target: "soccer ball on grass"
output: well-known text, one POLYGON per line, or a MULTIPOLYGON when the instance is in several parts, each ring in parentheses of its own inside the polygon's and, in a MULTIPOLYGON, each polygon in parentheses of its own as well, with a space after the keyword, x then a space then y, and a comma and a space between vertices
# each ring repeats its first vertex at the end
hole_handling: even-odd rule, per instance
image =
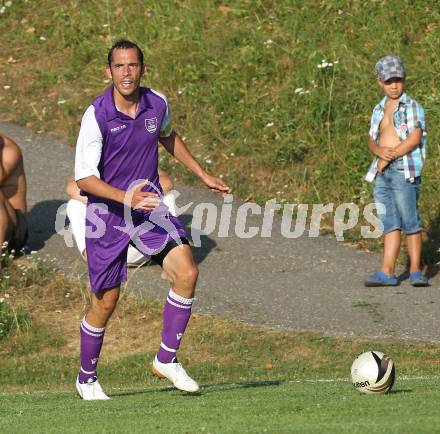
POLYGON ((354 386, 359 392, 373 394, 387 393, 393 386, 395 379, 395 368, 394 363, 391 358, 380 352, 376 351, 370 351, 360 354, 354 361, 351 368, 351 379, 354 386))

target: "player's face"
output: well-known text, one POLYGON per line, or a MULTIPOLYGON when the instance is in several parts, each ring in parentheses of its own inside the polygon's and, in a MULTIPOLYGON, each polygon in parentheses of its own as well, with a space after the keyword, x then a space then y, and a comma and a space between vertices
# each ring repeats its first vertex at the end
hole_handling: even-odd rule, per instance
POLYGON ((145 71, 145 65, 139 64, 138 54, 136 48, 131 48, 127 49, 116 49, 113 51, 112 58, 111 67, 107 67, 107 73, 110 79, 112 79, 115 88, 123 97, 129 97, 137 93, 140 86, 140 80, 145 71))
POLYGON ((386 81, 379 81, 379 84, 382 88, 386 96, 390 98, 391 99, 399 99, 402 94, 404 90, 404 80, 403 78, 399 78, 395 77, 397 78, 392 78, 386 81))

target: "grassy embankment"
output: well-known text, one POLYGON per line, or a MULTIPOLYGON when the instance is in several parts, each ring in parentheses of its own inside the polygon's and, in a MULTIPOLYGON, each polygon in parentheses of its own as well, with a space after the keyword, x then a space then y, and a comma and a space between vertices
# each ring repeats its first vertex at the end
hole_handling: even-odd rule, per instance
MULTIPOLYGON (((428 238, 425 242, 425 262, 432 267, 438 262, 439 216, 437 176, 439 172, 439 90, 435 80, 439 69, 440 17, 437 1, 394 2, 392 9, 382 2, 298 1, 231 1, 224 4, 218 1, 133 2, 128 9, 123 2, 72 1, 61 4, 52 0, 41 2, 13 2, 1 15, 0 30, 9 37, 0 40, 0 110, 2 118, 28 126, 41 133, 53 132, 62 134, 73 145, 83 110, 107 85, 102 69, 105 65, 107 49, 116 38, 125 37, 136 40, 145 51, 148 70, 144 83, 167 93, 173 110, 175 127, 182 132, 194 153, 211 172, 223 175, 238 196, 262 203, 271 198, 290 203, 332 203, 354 202, 362 207, 371 201, 371 186, 361 181, 371 158, 366 145, 371 110, 381 96, 374 75, 374 62, 387 52, 401 54, 408 68, 408 92, 425 106, 430 127, 428 160, 422 190, 421 207, 428 238)), ((161 165, 180 180, 193 183, 194 178, 168 157, 162 156, 161 165)), ((359 226, 346 235, 348 241, 359 241, 360 233, 359 226)), ((363 246, 372 249, 378 246, 378 241, 361 240, 363 246)), ((333 223, 330 217, 326 222, 330 229, 333 223)))

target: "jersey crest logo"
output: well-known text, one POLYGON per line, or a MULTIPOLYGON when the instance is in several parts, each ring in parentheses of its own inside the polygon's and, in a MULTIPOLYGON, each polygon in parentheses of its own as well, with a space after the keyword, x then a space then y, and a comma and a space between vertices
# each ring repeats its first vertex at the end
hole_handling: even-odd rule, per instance
POLYGON ((146 119, 145 120, 145 125, 147 132, 151 133, 155 133, 157 129, 157 117, 152 118, 146 119))

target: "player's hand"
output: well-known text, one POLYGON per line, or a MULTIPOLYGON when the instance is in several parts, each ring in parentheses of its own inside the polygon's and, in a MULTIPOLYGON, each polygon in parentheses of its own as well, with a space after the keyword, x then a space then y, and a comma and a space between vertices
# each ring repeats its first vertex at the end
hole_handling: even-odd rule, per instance
POLYGON ((389 162, 382 159, 379 159, 377 163, 377 170, 381 173, 383 173, 384 169, 390 164, 389 162))
POLYGON ((147 185, 149 185, 149 181, 144 181, 126 192, 124 200, 125 205, 137 210, 151 211, 160 205, 160 198, 157 193, 149 192, 145 192, 141 190, 147 185))
POLYGON ((217 177, 206 174, 202 179, 205 184, 209 187, 211 191, 218 193, 222 193, 224 195, 230 193, 230 188, 225 184, 223 180, 217 177))
POLYGON ((394 148, 386 147, 380 147, 377 151, 377 156, 381 159, 386 161, 389 162, 397 158, 397 154, 394 148))

